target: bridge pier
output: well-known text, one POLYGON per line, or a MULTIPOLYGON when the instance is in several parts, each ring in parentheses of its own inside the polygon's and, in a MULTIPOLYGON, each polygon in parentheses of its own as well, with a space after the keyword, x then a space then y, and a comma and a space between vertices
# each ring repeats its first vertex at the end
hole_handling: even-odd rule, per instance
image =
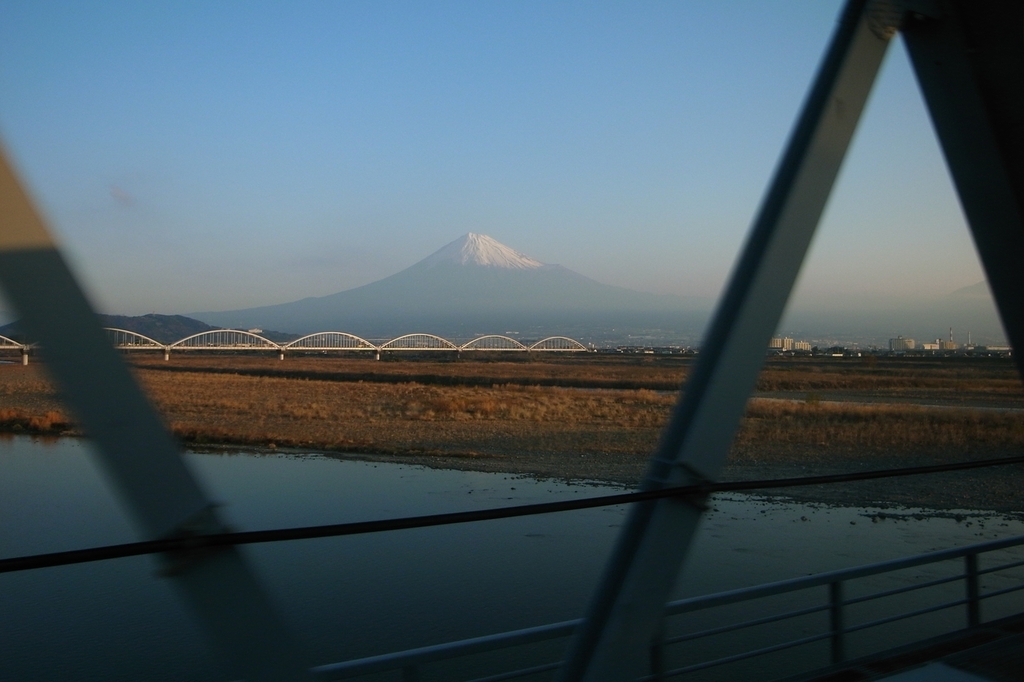
POLYGON ((279 351, 279 360, 283 361, 285 358, 285 353, 283 349, 279 351))
POLYGON ((170 353, 169 348, 165 347, 163 353, 164 357, 164 361, 169 361, 170 353))
POLYGON ((376 351, 375 352, 375 360, 379 361, 380 359, 380 351, 378 350, 376 351))
POLYGON ((22 361, 21 364, 26 367, 29 363, 29 357, 28 348, 23 347, 21 350, 21 359, 22 361))

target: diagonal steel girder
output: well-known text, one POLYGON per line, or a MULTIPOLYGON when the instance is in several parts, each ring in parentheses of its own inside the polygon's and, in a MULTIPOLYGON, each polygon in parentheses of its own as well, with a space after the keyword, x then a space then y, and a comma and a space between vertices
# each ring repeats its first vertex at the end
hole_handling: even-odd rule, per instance
POLYGON ((942 0, 925 10, 910 13, 901 29, 913 65, 1008 338, 1015 352, 1019 372, 1024 376, 1024 364, 1018 352, 1024 348, 1024 4, 1018 1, 986 2, 942 0))
MULTIPOLYGON (((830 45, 702 347, 701 354, 641 484, 644 490, 715 480, 721 470, 763 360, 770 336, 775 331, 901 13, 889 4, 849 0, 830 45)), ((618 682, 644 676, 649 645, 661 623, 663 608, 703 513, 703 500, 666 499, 634 505, 558 677, 561 681, 618 682)))
MULTIPOLYGON (((47 367, 96 448, 96 456, 141 534, 147 539, 222 531, 213 506, 187 467, 175 442, 106 337, 99 322, 5 156, 0 149, 0 284, 20 316, 21 331, 44 346, 47 367)), ((236 547, 163 556, 163 569, 204 626, 215 648, 227 661, 232 674, 241 674, 249 682, 310 679, 299 650, 236 547)))

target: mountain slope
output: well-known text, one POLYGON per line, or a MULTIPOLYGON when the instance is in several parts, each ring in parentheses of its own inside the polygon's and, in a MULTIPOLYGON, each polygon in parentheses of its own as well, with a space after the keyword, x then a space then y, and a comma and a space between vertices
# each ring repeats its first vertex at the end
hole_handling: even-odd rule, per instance
MULTIPOLYGON (((103 314, 98 315, 103 326, 117 328, 135 332, 144 335, 162 343, 171 343, 191 335, 212 329, 210 325, 195 319, 179 315, 164 315, 152 313, 140 316, 109 315, 103 314)), ((0 335, 8 336, 12 338, 19 338, 21 334, 17 320, 0 328, 0 335)))
POLYGON ((420 266, 429 267, 445 264, 488 266, 516 270, 540 268, 543 264, 518 252, 488 236, 469 233, 450 243, 419 263, 420 266))
POLYGON ((987 280, 983 280, 978 283, 960 288, 948 294, 947 297, 956 299, 967 300, 987 300, 991 299, 991 292, 987 280))
POLYGON ((213 329, 210 325, 189 317, 178 315, 171 315, 149 314, 137 316, 105 315, 101 314, 100 318, 105 326, 123 329, 141 334, 163 343, 172 343, 188 336, 213 329))
POLYGON ((648 326, 679 325, 684 317, 707 315, 708 302, 676 296, 650 294, 603 284, 561 266, 543 264, 483 235, 467 234, 410 267, 391 276, 357 288, 322 297, 309 298, 284 304, 233 311, 196 313, 192 316, 218 326, 261 326, 300 332, 335 330, 382 336, 418 331, 460 335, 520 329, 566 332, 583 327, 648 326))

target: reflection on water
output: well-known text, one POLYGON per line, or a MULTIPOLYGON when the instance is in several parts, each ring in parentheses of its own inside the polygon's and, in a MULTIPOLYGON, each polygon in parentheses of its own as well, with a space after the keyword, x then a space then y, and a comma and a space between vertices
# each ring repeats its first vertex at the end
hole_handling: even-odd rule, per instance
MULTIPOLYGON (((317 664, 579 617, 626 512, 621 507, 438 528, 245 547, 271 595, 317 664)), ((1 575, 0 679, 35 680, 224 679, 167 583, 154 578, 152 559, 144 557, 1 575)), ((605 493, 607 489, 494 474, 441 470, 314 457, 192 454, 189 459, 234 528, 245 530, 331 523, 519 504, 605 493)), ((1021 521, 991 516, 913 518, 914 509, 895 512, 780 503, 741 494, 716 498, 674 596, 699 594, 1024 533, 1021 521)), ((137 538, 87 456, 87 446, 71 439, 47 444, 18 437, 0 444, 0 554, 12 556, 130 541, 137 538)))

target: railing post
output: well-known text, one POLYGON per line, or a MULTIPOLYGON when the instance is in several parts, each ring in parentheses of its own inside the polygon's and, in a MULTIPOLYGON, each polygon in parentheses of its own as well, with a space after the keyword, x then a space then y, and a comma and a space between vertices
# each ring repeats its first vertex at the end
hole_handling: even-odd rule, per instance
POLYGON ((980 625, 980 603, 979 594, 978 561, 976 553, 972 553, 965 556, 965 573, 967 608, 967 623, 968 627, 974 627, 980 625))
POLYGON ((830 625, 831 633, 831 660, 834 665, 845 661, 844 642, 844 635, 842 581, 834 581, 829 584, 830 625))
POLYGON ((656 630, 652 638, 650 648, 650 679, 655 682, 664 680, 665 667, 664 652, 664 637, 665 633, 664 620, 663 620, 656 630))

